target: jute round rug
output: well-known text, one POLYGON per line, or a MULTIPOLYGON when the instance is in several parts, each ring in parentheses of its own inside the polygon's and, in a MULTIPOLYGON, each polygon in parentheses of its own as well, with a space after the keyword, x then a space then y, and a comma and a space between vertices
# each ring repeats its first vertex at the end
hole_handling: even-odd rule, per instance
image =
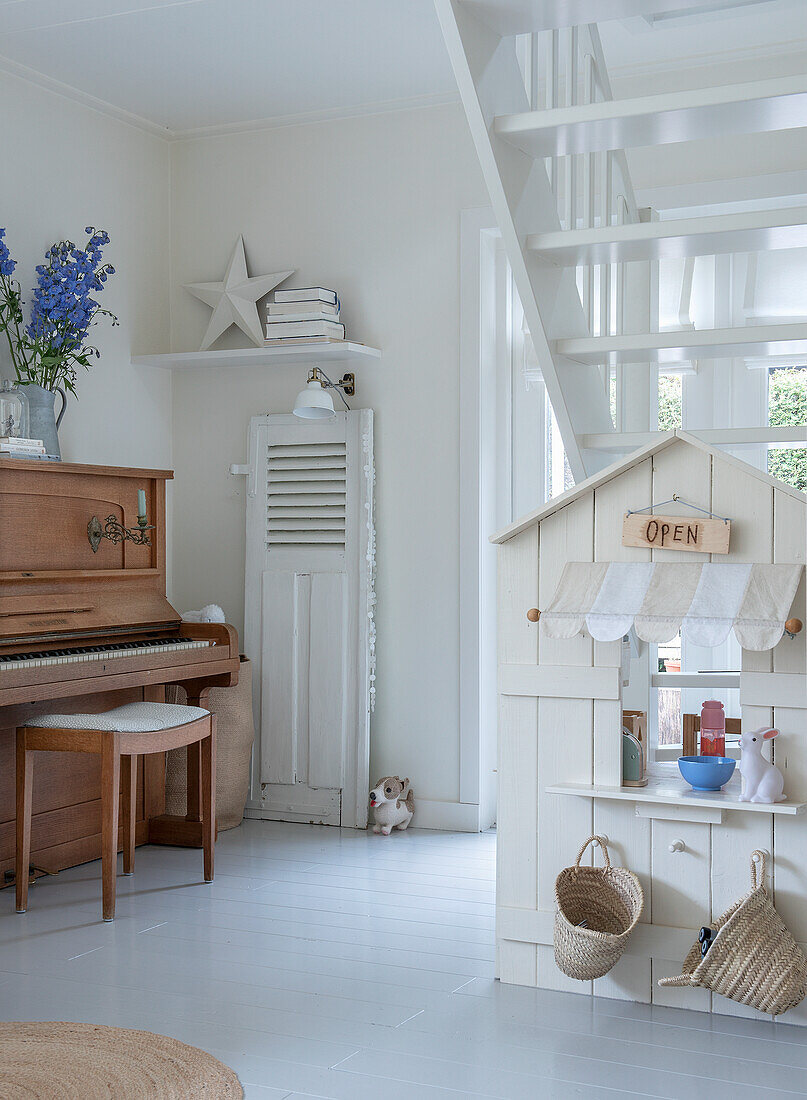
POLYGON ((0 1022, 0 1100, 242 1100, 243 1091, 235 1073, 204 1051, 165 1036, 142 1031, 78 1023, 54 1022, 0 1022))

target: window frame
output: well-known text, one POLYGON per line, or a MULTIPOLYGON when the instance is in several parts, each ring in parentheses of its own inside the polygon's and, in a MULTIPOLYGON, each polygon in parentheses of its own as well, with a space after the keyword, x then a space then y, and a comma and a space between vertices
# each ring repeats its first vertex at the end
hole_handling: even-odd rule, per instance
MULTIPOLYGON (((669 744, 660 745, 658 739, 659 691, 661 687, 657 681, 660 674, 651 672, 650 678, 648 728, 648 754, 651 762, 664 764, 677 761, 683 746, 683 740, 669 744)), ((651 668, 658 668, 658 645, 649 645, 648 649, 651 668)), ((736 759, 740 758, 739 746, 735 744, 726 745, 726 756, 736 759)), ((742 670, 732 670, 731 674, 737 677, 736 687, 717 689, 721 692, 727 690, 740 690, 742 670)), ((685 675, 694 680, 701 678, 708 680, 710 672, 690 672, 685 675)), ((705 683, 703 687, 704 699, 715 693, 715 686, 705 683)), ((697 690, 694 685, 679 684, 678 690, 697 690)), ((675 687, 671 683, 670 688, 675 687)))

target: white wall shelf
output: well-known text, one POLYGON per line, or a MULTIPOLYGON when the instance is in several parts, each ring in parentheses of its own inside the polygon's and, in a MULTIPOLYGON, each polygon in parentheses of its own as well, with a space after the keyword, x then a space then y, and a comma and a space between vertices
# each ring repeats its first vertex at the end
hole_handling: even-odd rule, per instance
POLYGON ((291 344, 223 350, 169 353, 131 357, 132 365, 150 366, 166 369, 179 369, 205 367, 225 367, 229 368, 317 363, 363 359, 381 359, 381 350, 354 341, 341 340, 310 344, 291 344))
POLYGON ((727 811, 727 810, 790 816, 802 814, 807 807, 807 803, 786 801, 772 804, 739 802, 739 784, 733 779, 723 791, 705 792, 693 791, 684 781, 666 777, 659 779, 650 778, 646 787, 619 787, 566 783, 546 787, 546 793, 629 802, 636 804, 652 804, 694 809, 727 811))

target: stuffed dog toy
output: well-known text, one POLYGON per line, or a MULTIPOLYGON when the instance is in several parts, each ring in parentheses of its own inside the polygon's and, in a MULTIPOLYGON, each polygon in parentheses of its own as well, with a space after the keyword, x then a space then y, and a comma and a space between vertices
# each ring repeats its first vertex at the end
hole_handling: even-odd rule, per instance
POLYGON ((414 797, 407 778, 402 780, 397 776, 389 776, 379 780, 369 796, 374 819, 373 832, 389 835, 393 827, 403 831, 410 825, 414 811, 414 797))
POLYGON ((194 623, 225 623, 226 619, 223 610, 217 605, 213 604, 209 604, 198 610, 185 612, 182 616, 183 621, 194 623))

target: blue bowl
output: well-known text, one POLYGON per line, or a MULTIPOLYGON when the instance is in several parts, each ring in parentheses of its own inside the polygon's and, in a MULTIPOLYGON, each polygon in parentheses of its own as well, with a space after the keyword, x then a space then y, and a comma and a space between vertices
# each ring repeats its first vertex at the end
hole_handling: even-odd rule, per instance
POLYGON ((702 791, 716 791, 721 789, 731 778, 737 762, 732 758, 700 755, 698 756, 683 756, 679 758, 678 763, 679 769, 683 777, 691 786, 693 790, 702 791))

